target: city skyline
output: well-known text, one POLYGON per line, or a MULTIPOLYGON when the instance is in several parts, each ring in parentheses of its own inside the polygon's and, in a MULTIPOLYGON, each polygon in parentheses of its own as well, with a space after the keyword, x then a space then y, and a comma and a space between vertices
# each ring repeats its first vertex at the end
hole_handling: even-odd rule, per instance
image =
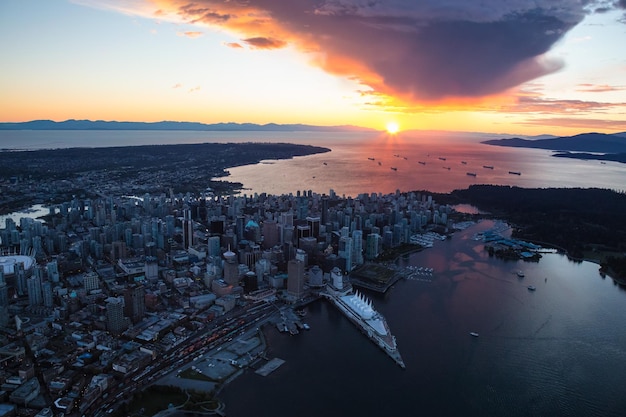
POLYGON ((256 0, 245 2, 154 0, 90 0, 42 2, 30 1, 3 3, 0 18, 5 57, 0 104, 4 122, 79 119, 153 122, 167 120, 215 123, 219 122, 330 125, 350 124, 382 130, 395 122, 400 131, 412 129, 567 135, 588 131, 615 132, 626 131, 626 58, 618 46, 626 39, 625 2, 594 1, 584 7, 574 1, 544 1, 538 9, 535 2, 484 2, 480 5, 451 0, 443 6, 431 1, 414 4, 408 1, 368 2, 353 0, 288 3, 256 0))

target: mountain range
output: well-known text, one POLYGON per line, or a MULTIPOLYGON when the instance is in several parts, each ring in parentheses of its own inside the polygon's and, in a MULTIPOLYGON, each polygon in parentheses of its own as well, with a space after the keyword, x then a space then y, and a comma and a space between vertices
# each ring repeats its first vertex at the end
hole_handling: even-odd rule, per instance
POLYGON ((208 124, 193 122, 162 121, 158 122, 133 122, 77 120, 71 119, 60 122, 49 120, 37 120, 25 122, 7 123, 0 123, 0 130, 177 130, 200 131, 297 131, 344 132, 375 131, 371 129, 351 125, 329 126, 320 126, 301 124, 279 124, 271 123, 262 125, 250 123, 224 123, 208 124))

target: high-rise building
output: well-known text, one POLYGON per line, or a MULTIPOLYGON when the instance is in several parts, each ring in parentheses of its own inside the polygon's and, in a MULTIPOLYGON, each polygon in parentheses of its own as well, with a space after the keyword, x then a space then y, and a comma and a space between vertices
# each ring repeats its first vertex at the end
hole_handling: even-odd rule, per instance
POLYGON ((119 334, 127 330, 130 324, 130 320, 126 317, 124 317, 124 299, 121 297, 110 297, 105 300, 106 306, 107 330, 114 334, 119 334))
POLYGON ((224 263, 224 281, 228 284, 233 285, 237 285, 239 282, 239 271, 237 259, 237 255, 229 249, 229 250, 224 253, 225 262, 224 263))
POLYGON ((325 225, 328 221, 329 209, 329 198, 325 196, 321 199, 321 223, 325 225))
POLYGON ((183 223, 182 221, 183 229, 183 249, 187 249, 194 244, 193 239, 193 233, 194 231, 193 226, 193 222, 191 216, 191 211, 188 207, 183 210, 183 223))
POLYGON ((40 275, 36 271, 33 276, 27 280, 27 290, 29 302, 29 306, 39 306, 43 304, 43 297, 41 284, 42 284, 40 275))
POLYGON ((352 242, 353 244, 352 238, 344 236, 339 239, 338 256, 341 258, 345 259, 345 265, 344 270, 349 272, 352 268, 352 242))
POLYGON ((298 244, 301 238, 310 237, 311 237, 311 230, 309 226, 307 225, 298 225, 296 229, 297 233, 296 239, 297 237, 297 239, 298 244))
POLYGON ((323 272, 321 268, 317 265, 315 265, 309 269, 309 286, 314 288, 318 288, 323 286, 323 272))
POLYGON ((352 240, 353 238, 352 246, 353 256, 353 260, 356 265, 360 265, 364 263, 363 254, 363 245, 362 230, 354 230, 352 234, 352 240))
POLYGON ((305 269, 308 265, 308 256, 307 252, 302 249, 296 249, 295 258, 295 259, 303 262, 305 269))
POLYGON ((379 249, 381 240, 381 236, 376 233, 370 233, 367 237, 366 241, 365 258, 368 260, 373 260, 378 257, 379 253, 379 249))
POLYGON ((331 281, 333 287, 338 290, 343 290, 343 276, 342 272, 338 267, 334 267, 331 271, 330 273, 331 281))
POLYGON ((138 323, 144 318, 145 312, 145 288, 141 285, 133 284, 126 289, 124 293, 124 310, 125 316, 129 317, 132 323, 138 323))
POLYGON ((262 245, 264 249, 271 248, 279 243, 279 239, 278 228, 277 223, 273 220, 266 220, 263 224, 263 241, 262 245))
POLYGON ((310 216, 306 218, 308 227, 309 227, 310 231, 310 236, 317 238, 319 238, 320 232, 320 217, 314 217, 310 216))
POLYGON ((0 327, 5 327, 8 325, 9 319, 8 307, 9 305, 8 291, 8 287, 5 280, 3 268, 4 267, 0 266, 0 327))
POLYGON ((22 262, 17 262, 14 267, 16 283, 17 292, 19 296, 24 296, 27 292, 27 281, 26 283, 27 275, 24 263, 22 262))
POLYGON ((50 281, 46 281, 41 284, 43 299, 43 305, 48 308, 52 308, 54 305, 54 301, 53 294, 52 285, 50 281))
POLYGON ((304 262, 297 259, 293 259, 288 262, 288 275, 287 290, 288 294, 298 299, 302 297, 304 293, 304 262))
POLYGON ((219 256, 220 252, 221 245, 220 244, 220 237, 218 236, 210 236, 208 239, 208 255, 211 256, 219 256))
POLYGON ((156 282, 158 279, 158 261, 156 257, 148 256, 145 259, 144 272, 146 280, 150 282, 156 282))
POLYGON ((60 278, 57 261, 53 259, 53 261, 47 263, 46 267, 48 276, 48 279, 54 283, 55 283, 59 282, 60 278))
POLYGON ((100 288, 100 281, 98 276, 97 273, 93 272, 89 272, 84 275, 83 280, 83 286, 86 293, 89 294, 91 291, 96 290, 100 288))

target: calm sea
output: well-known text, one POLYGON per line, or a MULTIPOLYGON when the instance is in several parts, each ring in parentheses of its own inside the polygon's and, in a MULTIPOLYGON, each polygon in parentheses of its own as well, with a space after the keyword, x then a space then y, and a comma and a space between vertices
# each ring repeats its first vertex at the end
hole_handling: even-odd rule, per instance
POLYGON ((243 183, 247 193, 262 192, 279 194, 308 190, 327 194, 331 188, 340 195, 355 196, 361 193, 423 190, 445 192, 475 184, 495 184, 528 187, 595 187, 622 190, 626 189, 626 165, 614 162, 586 161, 552 157, 553 151, 512 148, 483 145, 479 141, 507 136, 491 134, 460 134, 440 132, 406 132, 392 136, 380 133, 283 132, 206 132, 184 131, 0 131, 0 149, 29 149, 83 147, 133 146, 159 144, 219 142, 286 142, 330 147, 331 152, 286 160, 274 161, 229 169, 229 180, 243 183))
POLYGON ((557 254, 547 254, 537 263, 512 262, 489 258, 481 243, 472 239, 472 234, 493 224, 485 221, 455 235, 451 241, 436 242, 434 247, 401 260, 403 264, 435 268, 432 282, 409 280, 399 282, 383 296, 368 292, 376 308, 385 315, 407 366, 403 371, 327 302, 319 301, 308 306, 305 320, 312 328, 295 336, 280 334, 273 328, 268 330, 269 356, 284 358, 287 362, 267 378, 248 372, 230 384, 222 393, 228 415, 236 417, 319 416, 538 416, 623 417, 626 413, 626 336, 623 319, 626 291, 598 274, 598 266, 587 262, 574 263, 557 254), (525 271, 525 278, 517 278, 517 270, 525 271), (536 292, 528 291, 527 285, 536 285, 536 292), (468 332, 479 332, 479 338, 471 337, 468 332))

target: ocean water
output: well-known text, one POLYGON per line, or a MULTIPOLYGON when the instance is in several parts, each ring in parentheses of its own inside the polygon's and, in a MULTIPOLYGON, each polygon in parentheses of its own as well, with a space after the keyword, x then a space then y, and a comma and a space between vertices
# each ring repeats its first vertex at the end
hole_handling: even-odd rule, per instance
POLYGON ((331 188, 340 195, 355 196, 362 193, 422 190, 445 192, 475 184, 494 184, 527 187, 597 187, 624 191, 626 187, 626 165, 614 162, 587 161, 552 157, 553 151, 502 147, 481 144, 479 141, 509 136, 492 134, 460 134, 440 132, 402 132, 396 135, 356 132, 345 133, 329 132, 206 132, 184 131, 0 131, 0 149, 19 149, 23 150, 80 147, 134 146, 157 144, 200 143, 285 142, 330 147, 331 152, 286 160, 272 161, 229 169, 229 180, 244 183, 244 193, 263 193, 281 194, 309 190, 327 194, 331 188), (509 174, 518 171, 521 175, 509 174))
POLYGON ((455 235, 451 241, 435 242, 435 247, 400 259, 403 264, 435 268, 432 282, 409 280, 399 282, 384 295, 367 292, 377 310, 385 315, 406 364, 405 371, 400 368, 331 305, 321 300, 307 307, 305 320, 312 328, 295 336, 280 334, 273 327, 266 330, 270 350, 268 356, 284 358, 287 362, 266 378, 248 371, 221 392, 229 416, 398 416, 413 415, 436 416, 560 416, 601 417, 626 415, 626 397, 622 394, 626 381, 626 341, 622 313, 626 304, 626 291, 598 273, 598 265, 586 262, 575 263, 558 254, 547 254, 536 264, 490 258, 480 242, 472 239, 474 232, 492 226, 487 220, 455 235), (521 269, 526 274, 520 279, 515 272, 521 269), (528 284, 538 287, 534 292, 527 290, 528 284), (479 338, 471 337, 468 332, 479 332, 479 338))
POLYGON ((286 194, 309 189, 318 193, 328 193, 331 187, 338 195, 355 196, 362 193, 424 190, 447 193, 455 189, 463 189, 473 184, 488 184, 507 185, 531 188, 559 187, 606 188, 622 191, 626 190, 626 164, 552 157, 553 152, 546 150, 499 147, 480 143, 485 137, 470 137, 446 136, 441 134, 419 135, 408 133, 395 136, 380 135, 354 140, 338 140, 329 145, 333 152, 286 160, 272 161, 229 169, 230 175, 228 180, 241 182, 246 189, 244 193, 257 193, 286 194))

